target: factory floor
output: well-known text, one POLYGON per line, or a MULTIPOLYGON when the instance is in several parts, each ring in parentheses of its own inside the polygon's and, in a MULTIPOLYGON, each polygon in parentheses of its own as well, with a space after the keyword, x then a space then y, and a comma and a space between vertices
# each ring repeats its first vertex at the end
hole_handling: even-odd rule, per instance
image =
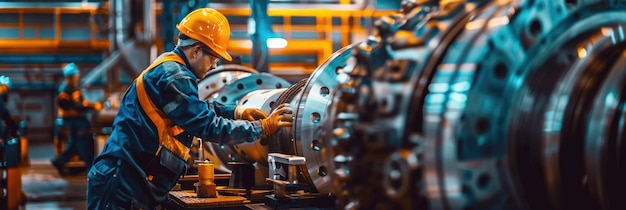
POLYGON ((29 163, 21 167, 22 177, 22 189, 26 195, 27 199, 26 203, 23 209, 61 210, 86 209, 86 195, 87 179, 86 172, 79 173, 71 176, 62 177, 52 165, 49 160, 54 156, 54 149, 52 141, 48 143, 31 143, 28 149, 29 163))
MULTIPOLYGON (((45 143, 29 143, 28 148, 28 163, 20 167, 22 185, 22 189, 27 198, 25 204, 17 209, 50 210, 81 210, 86 209, 86 204, 87 172, 85 171, 69 176, 61 176, 50 162, 50 159, 55 156, 53 142, 45 143)), ((237 207, 230 207, 224 209, 247 209, 264 210, 271 209, 261 203, 252 203, 237 207)), ((319 208, 293 208, 296 209, 321 209, 319 208)))

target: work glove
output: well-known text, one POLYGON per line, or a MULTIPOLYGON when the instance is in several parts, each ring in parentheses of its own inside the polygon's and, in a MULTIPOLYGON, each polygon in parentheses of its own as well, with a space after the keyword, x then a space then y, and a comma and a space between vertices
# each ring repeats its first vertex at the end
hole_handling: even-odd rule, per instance
POLYGON ((98 102, 92 103, 87 100, 83 100, 82 102, 82 106, 87 108, 91 108, 95 110, 96 111, 100 111, 103 107, 102 102, 98 102))
POLYGON ((83 103, 81 92, 78 90, 74 91, 73 91, 71 95, 72 101, 78 103, 83 103))
POLYGON ((292 108, 286 103, 280 105, 266 118, 260 120, 261 125, 263 130, 263 134, 262 134, 264 138, 271 134, 277 132, 279 128, 288 127, 292 126, 292 108))
POLYGON ((240 120, 239 119, 251 121, 267 118, 267 114, 262 110, 257 108, 246 108, 241 106, 237 106, 235 109, 234 119, 240 120))
POLYGON ((103 103, 101 102, 98 102, 94 103, 93 107, 95 111, 99 111, 103 109, 103 103))

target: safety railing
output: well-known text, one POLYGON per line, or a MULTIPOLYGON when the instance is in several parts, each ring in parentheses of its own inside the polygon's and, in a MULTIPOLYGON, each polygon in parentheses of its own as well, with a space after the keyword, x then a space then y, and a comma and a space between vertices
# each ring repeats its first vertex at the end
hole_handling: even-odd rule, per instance
POLYGON ((109 47, 107 37, 98 36, 90 27, 88 17, 92 16, 97 13, 105 13, 108 11, 99 10, 95 7, 87 7, 69 8, 0 8, 0 49, 0 53, 5 54, 27 54, 50 53, 78 53, 100 51, 107 51, 109 47), (76 21, 76 17, 84 18, 84 24, 76 21), (78 37, 66 36, 65 32, 69 35, 75 34, 86 35, 78 37))
MULTIPOLYGON (((91 30, 95 27, 88 19, 98 14, 106 16, 109 8, 104 7, 98 8, 94 3, 73 7, 44 8, 39 7, 27 8, 0 8, 0 26, 0 54, 92 53, 108 51, 110 46, 107 35, 98 34, 97 30, 91 30)), ((370 9, 357 10, 349 9, 317 8, 307 9, 269 8, 268 15, 279 23, 273 23, 273 30, 288 41, 288 45, 281 49, 270 49, 270 55, 283 55, 288 56, 311 55, 317 58, 304 63, 300 61, 292 63, 282 61, 278 64, 272 64, 271 69, 277 69, 298 66, 306 73, 311 71, 325 60, 334 51, 355 41, 363 40, 368 33, 366 21, 375 19, 381 16, 390 14, 396 11, 378 11, 370 9), (302 34, 306 34, 306 38, 299 38, 302 34)), ((232 21, 231 26, 232 33, 241 35, 235 36, 229 44, 229 52, 245 56, 250 55, 252 43, 247 36, 247 22, 232 21)), ((246 18, 250 15, 250 8, 219 8, 229 19, 246 18)), ((153 13, 158 16, 162 12, 160 6, 155 6, 153 13)), ((157 44, 161 38, 158 32, 155 36, 157 44)), ((157 20, 157 30, 160 31, 159 17, 157 20)))

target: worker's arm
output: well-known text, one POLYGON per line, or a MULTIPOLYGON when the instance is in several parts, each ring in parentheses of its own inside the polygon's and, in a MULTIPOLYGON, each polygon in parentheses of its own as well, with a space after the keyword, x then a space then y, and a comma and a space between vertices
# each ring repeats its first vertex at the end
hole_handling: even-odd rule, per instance
POLYGON ((84 99, 80 90, 72 90, 68 88, 64 83, 60 88, 59 93, 57 97, 57 104, 61 109, 68 110, 87 111, 91 109, 98 109, 97 106, 101 104, 91 103, 84 99))
POLYGON ((209 109, 213 109, 217 114, 219 116, 225 117, 230 119, 234 119, 234 113, 236 106, 237 105, 224 105, 216 101, 212 101, 214 102, 207 102, 208 104, 209 109))
MULTIPOLYGON (((177 125, 182 127, 191 134, 213 142, 218 142, 226 144, 236 144, 246 142, 252 142, 260 138, 262 134, 262 127, 259 121, 232 120, 224 116, 219 116, 215 109, 211 109, 208 102, 199 99, 197 89, 196 78, 189 74, 174 68, 171 63, 164 63, 165 68, 170 68, 165 71, 172 71, 155 83, 150 82, 143 82, 147 86, 146 90, 152 99, 159 101, 156 105, 177 125), (165 90, 161 93, 155 94, 158 89, 165 90), (155 88, 163 85, 165 85, 161 88, 155 88)), ((148 81, 154 76, 149 73, 145 78, 148 81)), ((232 117, 232 110, 230 114, 232 117)))

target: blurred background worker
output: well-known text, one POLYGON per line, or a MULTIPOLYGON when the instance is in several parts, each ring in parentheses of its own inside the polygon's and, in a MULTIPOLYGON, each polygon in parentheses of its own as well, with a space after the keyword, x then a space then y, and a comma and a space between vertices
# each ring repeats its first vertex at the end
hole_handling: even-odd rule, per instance
POLYGON ((69 134, 64 151, 60 154, 51 160, 53 166, 58 170, 61 175, 67 175, 65 167, 68 162, 77 154, 84 163, 87 170, 91 167, 94 156, 94 143, 89 132, 90 123, 87 117, 88 111, 101 109, 101 103, 91 103, 84 98, 78 86, 80 75, 78 67, 73 63, 69 63, 64 66, 62 70, 66 80, 59 86, 59 93, 56 100, 58 107, 58 114, 69 134))
MULTIPOLYGON (((230 26, 225 16, 216 10, 203 7, 190 13, 176 26, 180 33, 177 46, 173 51, 162 54, 138 76, 123 97, 120 108, 113 125, 113 130, 102 152, 96 159, 93 167, 88 174, 87 209, 129 209, 133 208, 150 209, 165 201, 170 190, 176 183, 186 167, 186 161, 189 157, 189 149, 195 136, 215 142, 226 144, 236 144, 246 142, 252 142, 275 132, 280 128, 292 125, 291 109, 286 103, 280 106, 266 118, 257 121, 233 120, 236 107, 207 102, 198 98, 198 81, 222 59, 233 60, 226 50, 230 37, 230 26)), ((240 119, 249 119, 258 116, 265 117, 256 109, 249 111, 238 109, 240 119)))
POLYGON ((8 92, 11 87, 11 82, 9 77, 0 74, 0 117, 2 118, 2 122, 0 122, 0 138, 5 139, 18 138, 18 125, 11 117, 6 105, 8 98, 8 92))

